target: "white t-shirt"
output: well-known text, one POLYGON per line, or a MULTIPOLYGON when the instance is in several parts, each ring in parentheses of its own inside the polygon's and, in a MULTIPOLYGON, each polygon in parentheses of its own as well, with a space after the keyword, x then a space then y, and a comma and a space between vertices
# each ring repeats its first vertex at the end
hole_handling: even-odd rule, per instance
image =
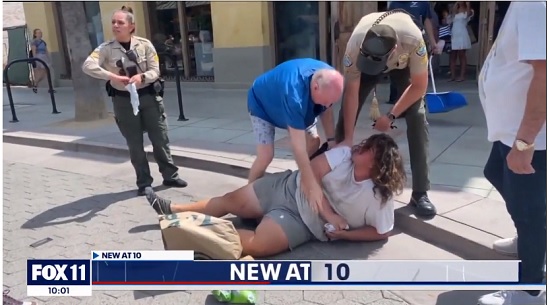
MULTIPOLYGON (((516 2, 512 1, 501 26, 498 36, 491 49, 480 73, 479 82, 479 95, 486 116, 488 131, 488 140, 492 142, 500 141, 506 145, 512 147, 521 123, 525 110, 527 94, 533 75, 533 67, 526 61, 533 60, 546 60, 546 2, 516 2)), ((546 122, 534 142, 536 150, 546 150, 546 122)))
MULTIPOLYGON (((384 234, 389 232, 393 229, 394 223, 394 208, 393 199, 389 199, 384 205, 381 204, 380 197, 375 195, 373 191, 374 183, 370 180, 360 181, 356 181, 354 177, 354 169, 351 157, 351 149, 348 147, 337 147, 326 152, 325 155, 330 166, 331 171, 322 178, 322 188, 327 199, 334 210, 347 221, 351 229, 355 229, 367 226, 371 226, 375 228, 379 234, 384 234)), ((305 197, 300 190, 300 175, 297 175, 297 181, 298 187, 296 196, 301 216, 304 222, 317 239, 323 241, 327 240, 324 230, 324 222, 321 217, 312 211, 305 197)))

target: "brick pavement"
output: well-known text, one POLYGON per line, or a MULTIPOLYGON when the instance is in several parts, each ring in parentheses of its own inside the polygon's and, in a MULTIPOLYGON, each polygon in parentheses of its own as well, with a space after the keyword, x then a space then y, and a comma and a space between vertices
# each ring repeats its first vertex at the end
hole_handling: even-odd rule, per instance
MULTIPOLYGON (((16 298, 23 298, 26 294, 26 258, 82 258, 89 257, 90 251, 95 249, 110 250, 162 250, 162 244, 156 218, 143 198, 136 198, 132 180, 121 180, 75 173, 78 169, 68 167, 66 171, 57 170, 35 165, 4 161, 4 245, 3 249, 4 263, 4 289, 10 289, 10 295, 16 298), (51 241, 34 248, 29 245, 49 237, 51 241)), ((42 304, 178 304, 182 305, 217 304, 206 292, 196 292, 111 291, 107 292, 95 292, 92 298, 41 298, 32 299, 42 304)), ((352 305, 370 304, 375 305, 404 305, 409 304, 391 292, 313 292, 294 291, 290 292, 259 292, 260 304, 282 305, 286 304, 307 305, 321 304, 352 305)), ((191 201, 194 197, 179 190, 163 190, 164 195, 191 201)))

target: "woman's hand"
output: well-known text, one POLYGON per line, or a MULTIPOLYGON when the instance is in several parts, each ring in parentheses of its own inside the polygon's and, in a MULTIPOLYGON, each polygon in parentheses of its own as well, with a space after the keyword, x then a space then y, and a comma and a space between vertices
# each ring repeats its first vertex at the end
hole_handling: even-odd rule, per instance
POLYGON ((345 240, 346 233, 349 233, 345 230, 339 230, 331 232, 326 232, 327 237, 332 241, 339 240, 345 240))
POLYGON ((346 220, 341 216, 334 212, 330 214, 332 215, 327 215, 326 219, 324 219, 334 227, 336 231, 345 230, 349 229, 349 226, 346 220))
POLYGON ((110 81, 113 82, 121 84, 125 86, 129 83, 130 80, 131 79, 126 76, 116 75, 118 74, 111 73, 111 74, 109 78, 110 81))
POLYGON ((133 83, 137 86, 141 85, 142 81, 142 77, 141 74, 137 74, 135 75, 131 78, 129 79, 129 83, 133 83))

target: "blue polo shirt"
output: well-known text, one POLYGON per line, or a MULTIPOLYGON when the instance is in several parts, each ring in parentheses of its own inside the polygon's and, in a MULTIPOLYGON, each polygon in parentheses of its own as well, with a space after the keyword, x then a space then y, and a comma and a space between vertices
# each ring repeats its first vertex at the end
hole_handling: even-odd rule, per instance
POLYGON ((310 89, 310 83, 313 75, 317 70, 324 69, 334 69, 329 65, 321 61, 306 58, 287 61, 258 77, 254 82, 248 93, 248 110, 250 114, 266 121, 279 128, 285 129, 289 127, 301 130, 305 130, 315 122, 315 118, 325 111, 326 107, 314 103, 311 96, 310 89))

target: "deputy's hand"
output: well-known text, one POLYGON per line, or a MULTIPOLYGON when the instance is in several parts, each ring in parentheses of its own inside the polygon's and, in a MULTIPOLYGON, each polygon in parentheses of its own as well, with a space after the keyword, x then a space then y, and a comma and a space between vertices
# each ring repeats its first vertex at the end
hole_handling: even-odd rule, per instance
POLYGON ((307 199, 309 204, 314 212, 318 213, 322 204, 323 196, 324 196, 321 188, 316 180, 312 179, 309 182, 307 179, 302 181, 302 189, 307 199))
POLYGON ((327 216, 327 219, 324 219, 333 226, 336 230, 336 231, 345 230, 349 229, 349 226, 347 222, 343 217, 336 213, 331 213, 331 215, 327 216))
POLYGON ((374 128, 379 131, 382 132, 386 132, 390 130, 391 128, 392 121, 386 116, 381 116, 375 121, 374 128))
POLYGON ((335 147, 336 145, 336 144, 335 140, 329 140, 328 142, 327 140, 328 148, 329 150, 335 147))
POLYGON ((126 76, 124 76, 118 75, 113 73, 113 74, 110 75, 109 80, 112 82, 118 83, 123 85, 126 86, 129 82, 130 80, 131 79, 126 76))
POLYGON ((519 151, 514 145, 508 154, 506 160, 507 160, 507 164, 510 170, 517 174, 531 174, 535 173, 534 167, 533 169, 532 165, 532 161, 534 153, 534 149, 530 149, 525 151, 519 151))
POLYGON ((141 85, 142 81, 142 79, 141 74, 138 74, 134 75, 134 76, 130 78, 129 83, 133 83, 137 86, 141 85))

